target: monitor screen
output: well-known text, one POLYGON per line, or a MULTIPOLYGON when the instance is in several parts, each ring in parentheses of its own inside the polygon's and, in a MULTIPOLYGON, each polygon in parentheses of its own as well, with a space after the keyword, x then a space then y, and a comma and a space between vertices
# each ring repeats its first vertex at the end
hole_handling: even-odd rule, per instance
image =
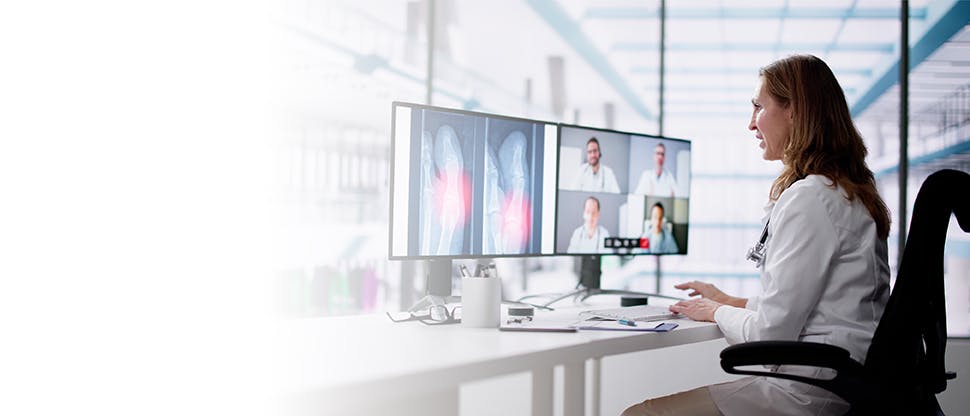
POLYGON ((392 135, 390 244, 389 251, 391 259, 494 257, 499 256, 532 256, 554 253, 557 126, 553 123, 407 103, 395 102, 392 106, 392 135))
POLYGON ((561 125, 559 134, 558 161, 559 168, 557 193, 555 254, 687 254, 688 216, 690 185, 690 141, 569 125, 561 125))

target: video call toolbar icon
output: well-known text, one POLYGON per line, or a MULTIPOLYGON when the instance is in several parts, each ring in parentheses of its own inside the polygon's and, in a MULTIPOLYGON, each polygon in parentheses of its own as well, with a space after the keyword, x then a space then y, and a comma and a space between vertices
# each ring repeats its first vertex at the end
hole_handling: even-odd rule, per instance
POLYGON ((645 249, 649 249, 649 239, 645 238, 629 238, 609 237, 604 239, 604 247, 615 249, 632 249, 636 248, 645 249))

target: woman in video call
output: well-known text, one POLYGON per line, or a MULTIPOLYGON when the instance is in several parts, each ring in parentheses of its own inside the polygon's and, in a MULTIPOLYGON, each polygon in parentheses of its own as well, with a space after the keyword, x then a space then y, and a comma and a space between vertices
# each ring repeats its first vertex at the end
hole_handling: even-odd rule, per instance
POLYGON ((678 246, 674 238, 671 230, 666 228, 665 209, 662 203, 658 202, 651 206, 651 215, 648 228, 645 232, 644 238, 649 241, 648 252, 657 254, 666 253, 679 253, 678 246))
MULTIPOLYGON (((890 224, 888 211, 877 191, 873 174, 864 161, 868 150, 853 123, 842 90, 829 67, 814 55, 796 55, 773 62, 759 71, 759 83, 752 100, 753 112, 748 128, 753 131, 766 161, 781 161, 784 167, 769 191, 764 248, 748 256, 758 264, 763 292, 750 298, 732 297, 710 284, 694 281, 674 286, 698 298, 679 302, 669 308, 698 321, 716 322, 729 344, 763 340, 794 340, 827 343, 847 349, 853 359, 864 363, 871 339, 889 297, 889 271, 886 242, 890 224)), ((849 405, 839 397, 820 388, 788 380, 760 377, 747 377, 731 382, 707 386, 639 403, 625 410, 624 415, 676 414, 681 415, 744 415, 767 414, 808 415, 844 415, 849 405)), ((780 366, 772 371, 801 374, 816 378, 832 377, 832 369, 780 366)))

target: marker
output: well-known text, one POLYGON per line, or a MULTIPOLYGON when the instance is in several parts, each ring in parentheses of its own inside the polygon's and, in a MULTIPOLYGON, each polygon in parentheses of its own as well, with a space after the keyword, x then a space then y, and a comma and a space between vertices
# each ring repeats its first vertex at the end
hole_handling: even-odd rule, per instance
POLYGON ((631 326, 635 327, 636 325, 637 327, 636 322, 626 319, 619 319, 617 322, 622 325, 631 326))

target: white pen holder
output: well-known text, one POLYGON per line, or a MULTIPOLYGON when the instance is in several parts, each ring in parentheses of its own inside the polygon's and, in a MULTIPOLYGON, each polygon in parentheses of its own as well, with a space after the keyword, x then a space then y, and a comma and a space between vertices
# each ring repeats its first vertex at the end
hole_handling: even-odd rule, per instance
POLYGON ((497 277, 464 277, 462 283, 461 300, 462 304, 461 313, 461 319, 463 327, 486 328, 494 328, 499 326, 501 313, 501 279, 497 277))

